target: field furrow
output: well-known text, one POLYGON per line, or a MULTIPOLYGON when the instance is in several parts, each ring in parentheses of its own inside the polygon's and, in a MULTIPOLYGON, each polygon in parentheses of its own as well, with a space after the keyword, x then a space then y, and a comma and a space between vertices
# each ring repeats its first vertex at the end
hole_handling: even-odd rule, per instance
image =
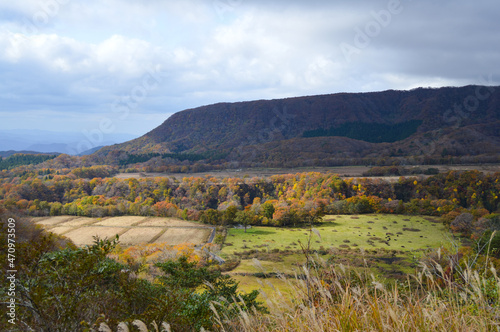
POLYGON ((120 237, 120 242, 124 245, 133 245, 139 243, 148 243, 164 229, 160 227, 136 227, 130 229, 124 233, 120 237))
POLYGON ((63 235, 71 240, 78 246, 91 245, 94 241, 94 235, 103 238, 113 238, 119 234, 121 244, 127 246, 135 245, 143 243, 166 243, 169 245, 175 245, 183 243, 202 244, 206 243, 211 232, 211 228, 203 228, 203 225, 196 223, 173 218, 163 218, 136 216, 125 216, 105 218, 106 219, 69 216, 57 216, 53 217, 40 217, 32 218, 33 222, 43 226, 50 231, 59 235, 63 235))

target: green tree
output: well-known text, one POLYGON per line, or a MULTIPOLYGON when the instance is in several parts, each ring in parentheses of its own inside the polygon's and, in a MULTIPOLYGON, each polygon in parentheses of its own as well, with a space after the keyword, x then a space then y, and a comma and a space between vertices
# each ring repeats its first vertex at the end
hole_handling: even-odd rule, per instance
POLYGON ((32 256, 31 265, 21 266, 19 273, 18 291, 19 317, 24 323, 27 330, 46 331, 76 331, 81 329, 81 322, 89 324, 96 321, 101 314, 105 314, 111 321, 125 320, 134 315, 140 314, 149 304, 144 300, 156 297, 158 287, 148 282, 131 277, 129 268, 107 257, 117 243, 117 238, 113 241, 96 239, 94 245, 84 248, 69 246, 64 249, 46 252, 40 255, 28 248, 23 253, 23 260, 32 256))
POLYGON ((220 271, 198 266, 196 262, 189 262, 187 256, 182 256, 176 261, 170 261, 156 264, 163 274, 156 280, 163 286, 163 292, 161 296, 154 299, 153 304, 142 316, 144 321, 165 321, 169 323, 173 331, 198 331, 202 328, 207 329, 213 329, 218 319, 210 307, 217 303, 216 309, 220 317, 234 318, 241 310, 249 310, 253 308, 259 311, 265 311, 264 307, 257 301, 258 291, 253 291, 249 294, 237 292, 238 283, 228 275, 222 275, 220 271))
POLYGON ((221 212, 218 211, 213 209, 208 209, 202 214, 201 219, 201 221, 204 223, 215 225, 217 225, 221 220, 221 212))
POLYGON ((264 217, 268 218, 270 221, 273 217, 273 215, 275 211, 273 204, 266 202, 261 207, 263 212, 264 217))
POLYGON ((222 220, 224 224, 230 224, 234 223, 235 218, 238 211, 237 207, 233 205, 232 205, 228 207, 227 208, 223 213, 222 220))
POLYGON ((253 216, 252 216, 251 212, 244 210, 246 211, 240 211, 236 214, 235 221, 235 222, 244 226, 244 230, 246 233, 247 227, 247 226, 251 224, 253 220, 253 216))

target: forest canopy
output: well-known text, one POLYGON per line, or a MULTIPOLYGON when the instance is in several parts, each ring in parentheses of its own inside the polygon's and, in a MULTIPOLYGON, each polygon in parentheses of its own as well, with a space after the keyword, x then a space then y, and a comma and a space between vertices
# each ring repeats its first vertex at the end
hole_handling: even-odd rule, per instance
POLYGON ((35 165, 54 158, 58 156, 56 155, 34 154, 15 154, 5 158, 0 158, 0 170, 11 169, 21 165, 35 165))
POLYGON ((341 136, 373 143, 394 142, 407 138, 416 133, 418 127, 422 124, 422 120, 411 120, 405 122, 394 124, 373 123, 357 122, 350 122, 344 123, 337 127, 333 127, 328 129, 319 129, 307 131, 304 132, 303 137, 341 136))

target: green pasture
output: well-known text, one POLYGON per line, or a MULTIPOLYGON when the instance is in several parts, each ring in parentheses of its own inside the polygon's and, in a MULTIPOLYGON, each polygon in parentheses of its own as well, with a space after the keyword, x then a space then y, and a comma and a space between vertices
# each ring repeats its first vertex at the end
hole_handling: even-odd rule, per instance
MULTIPOLYGON (((311 249, 343 248, 348 249, 381 249, 409 251, 438 247, 449 243, 449 233, 441 223, 435 218, 424 216, 384 215, 328 215, 323 218, 323 222, 314 225, 320 236, 312 232, 311 249)), ((310 233, 307 227, 286 228, 266 227, 251 227, 245 233, 243 229, 229 229, 224 246, 222 250, 222 255, 227 257, 232 255, 236 252, 242 252, 250 250, 269 251, 274 249, 287 250, 301 250, 300 242, 306 246, 310 233)))
MULTIPOLYGON (((407 274, 414 273, 420 257, 426 249, 436 248, 450 245, 450 234, 436 218, 423 216, 385 215, 331 215, 323 217, 323 222, 314 226, 320 236, 313 232, 311 238, 312 258, 324 266, 343 266, 376 276, 384 280, 406 280, 407 274)), ((229 273, 240 282, 240 289, 247 291, 254 289, 260 289, 268 295, 272 294, 289 299, 294 291, 289 283, 275 277, 274 273, 285 273, 293 283, 294 275, 303 273, 302 268, 306 258, 300 251, 300 243, 306 246, 310 233, 307 227, 286 228, 264 227, 252 227, 245 233, 243 229, 229 229, 221 255, 227 258, 237 255, 240 260, 239 265, 229 273), (261 274, 267 274, 267 278, 261 274)), ((264 301, 267 297, 262 293, 258 299, 264 301)))

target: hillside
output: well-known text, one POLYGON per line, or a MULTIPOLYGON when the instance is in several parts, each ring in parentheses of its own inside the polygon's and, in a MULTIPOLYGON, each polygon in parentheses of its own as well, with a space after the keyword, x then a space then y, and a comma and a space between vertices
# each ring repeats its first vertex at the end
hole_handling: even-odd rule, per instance
POLYGON ((495 158, 500 151, 500 87, 466 86, 461 88, 449 87, 436 89, 430 88, 420 88, 408 91, 389 91, 366 93, 348 93, 232 103, 222 103, 185 110, 174 114, 158 127, 141 137, 124 143, 106 147, 95 153, 93 157, 108 162, 124 161, 128 155, 159 154, 175 160, 179 154, 193 156, 185 159, 198 161, 203 160, 244 161, 248 163, 274 165, 294 159, 303 163, 316 163, 333 159, 345 159, 409 157, 439 157, 488 156, 495 158))
POLYGON ((5 158, 9 157, 16 154, 20 154, 39 155, 57 155, 61 154, 57 152, 43 153, 35 151, 28 151, 24 150, 20 151, 11 150, 7 151, 0 151, 0 157, 5 158))

